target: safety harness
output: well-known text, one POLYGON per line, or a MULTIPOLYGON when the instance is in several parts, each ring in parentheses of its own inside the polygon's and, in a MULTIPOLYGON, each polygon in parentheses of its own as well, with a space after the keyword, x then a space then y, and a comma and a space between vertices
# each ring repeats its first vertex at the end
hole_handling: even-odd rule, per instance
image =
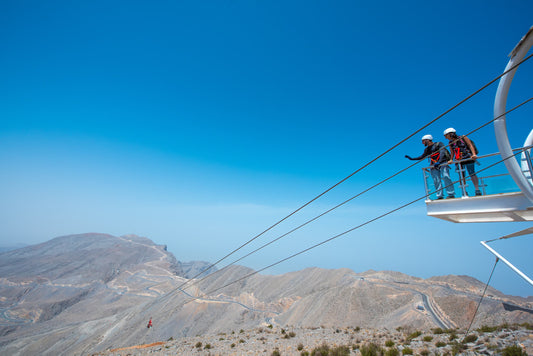
POLYGON ((433 154, 432 152, 429 156, 430 165, 433 165, 440 162, 441 155, 441 151, 444 150, 445 154, 445 158, 446 162, 449 158, 449 154, 447 150, 441 142, 435 142, 431 147, 432 150, 433 148, 433 154))
POLYGON ((466 143, 463 139, 463 137, 461 137, 456 140, 450 143, 450 146, 452 150, 454 156, 454 160, 458 161, 464 159, 468 158, 472 156, 470 149, 466 143))

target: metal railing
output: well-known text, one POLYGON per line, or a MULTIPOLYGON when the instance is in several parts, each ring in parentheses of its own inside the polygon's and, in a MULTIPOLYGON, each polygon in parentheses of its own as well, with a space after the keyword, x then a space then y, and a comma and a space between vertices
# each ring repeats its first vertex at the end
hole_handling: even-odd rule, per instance
MULTIPOLYGON (((483 171, 483 175, 476 174, 470 175, 466 166, 473 161, 469 159, 458 161, 454 161, 448 164, 451 181, 453 182, 455 198, 465 198, 477 195, 474 183, 477 177, 479 190, 482 195, 489 195, 514 192, 519 192, 520 190, 508 172, 503 162, 498 163, 502 159, 499 153, 494 153, 485 155, 478 156, 474 163, 474 168, 485 166, 487 167, 493 164, 497 163, 495 166, 483 171)), ((532 146, 517 148, 512 150, 515 154, 520 159, 523 172, 525 177, 533 184, 533 164, 530 152, 532 146)), ((432 167, 424 167, 423 170, 425 193, 435 192, 427 197, 432 200, 437 199, 436 187, 431 173, 432 167)), ((445 182, 441 179, 441 185, 443 192, 442 197, 446 196, 445 182)), ((444 163, 441 167, 447 166, 444 163)))

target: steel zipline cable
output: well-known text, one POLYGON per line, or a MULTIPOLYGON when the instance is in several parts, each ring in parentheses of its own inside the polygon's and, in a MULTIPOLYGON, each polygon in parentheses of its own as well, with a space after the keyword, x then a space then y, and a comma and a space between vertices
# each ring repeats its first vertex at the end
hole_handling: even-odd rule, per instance
MULTIPOLYGON (((424 160, 420 160, 412 164, 377 183, 355 195, 320 214, 276 238, 266 243, 245 255, 232 262, 220 269, 192 283, 189 287, 197 285, 207 278, 211 278, 225 269, 233 265, 268 246, 276 242, 294 232, 340 207, 386 182, 416 165, 420 164, 424 160)), ((466 134, 467 136, 472 134, 492 123, 496 120, 514 111, 529 102, 533 100, 533 96, 497 117, 488 121, 484 124, 466 134)), ((176 289, 183 289, 181 286, 176 289)), ((450 146, 447 144, 446 148, 450 146)))
POLYGON ((193 280, 204 274, 232 255, 260 237, 297 213, 312 203, 349 179, 353 176, 372 164, 417 134, 421 131, 434 123, 487 88, 508 73, 512 71, 531 58, 533 54, 531 54, 498 76, 493 79, 471 94, 450 108, 410 134, 374 158, 369 161, 347 176, 319 194, 267 228, 227 254, 212 264, 207 268, 201 271, 189 279, 188 279, 179 286, 165 295, 167 296, 189 284, 193 280))
MULTIPOLYGON (((218 273, 257 252, 296 231, 327 214, 364 194, 374 189, 416 165, 420 164, 424 160, 420 160, 406 167, 366 189, 344 201, 296 227, 284 234, 266 243, 245 255, 223 267, 223 268, 216 271, 192 283, 192 286, 197 285, 207 278, 209 278, 218 273)), ((533 96, 507 111, 464 135, 468 136, 474 133, 492 123, 496 120, 512 112, 533 100, 533 96)), ((449 148, 449 144, 444 147, 449 148)))
MULTIPOLYGON (((350 229, 335 235, 327 239, 306 248, 262 268, 245 275, 220 287, 218 287, 203 294, 207 296, 225 288, 249 278, 259 273, 282 263, 316 248, 363 227, 371 223, 379 220, 385 217, 405 208, 419 201, 428 197, 437 191, 432 191, 413 200, 412 200, 376 217, 366 221, 350 229)), ((502 159, 480 170, 475 173, 480 173, 516 156, 521 152, 517 152, 512 155, 502 159)), ((205 297, 200 298, 194 297, 190 297, 190 299, 185 301, 181 304, 182 306, 197 299, 205 299, 205 297)), ((455 184, 461 180, 459 179, 443 187, 442 189, 455 184)))

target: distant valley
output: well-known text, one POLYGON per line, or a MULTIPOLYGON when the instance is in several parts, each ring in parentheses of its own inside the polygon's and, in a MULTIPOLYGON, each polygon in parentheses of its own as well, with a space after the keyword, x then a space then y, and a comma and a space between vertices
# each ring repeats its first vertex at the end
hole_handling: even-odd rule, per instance
POLYGON ((0 253, 9 251, 25 247, 28 246, 25 244, 15 244, 11 245, 8 245, 0 246, 0 253))

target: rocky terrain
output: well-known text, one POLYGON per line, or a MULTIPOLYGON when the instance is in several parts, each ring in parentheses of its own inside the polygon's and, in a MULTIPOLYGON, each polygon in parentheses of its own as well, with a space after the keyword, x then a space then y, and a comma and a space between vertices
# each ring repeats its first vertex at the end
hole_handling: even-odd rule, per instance
MULTIPOLYGON (((33 355, 38 354, 61 355, 108 353, 125 354, 168 350, 170 354, 271 354, 277 347, 286 354, 300 354, 300 342, 309 351, 326 341, 331 345, 349 345, 353 353, 365 344, 374 342, 381 347, 390 338, 400 350, 404 346, 409 334, 418 330, 424 333, 420 337, 433 337, 431 342, 418 338, 410 339, 409 348, 430 347, 445 350, 445 346, 435 346, 436 342, 451 335, 431 335, 433 329, 464 331, 472 321, 484 284, 468 276, 444 276, 422 279, 391 271, 368 271, 359 273, 346 269, 330 270, 311 268, 282 275, 261 275, 244 266, 233 266, 216 271, 206 277, 200 275, 208 263, 180 263, 162 246, 154 244, 151 240, 132 235, 119 237, 102 234, 84 234, 57 238, 45 243, 0 254, 0 353, 8 355, 33 355), (153 347, 129 349, 133 346, 154 344, 153 347), (151 317, 154 328, 145 327, 151 317)), ((508 296, 490 288, 474 319, 474 328, 496 325, 533 323, 533 299, 508 296)), ((528 343, 532 331, 503 329, 489 335, 479 335, 472 350, 482 341, 487 349, 496 350, 499 341, 528 343)))
POLYGON ((387 355, 413 354, 418 355, 450 355, 459 353, 476 355, 496 355, 507 349, 514 351, 521 350, 529 355, 533 354, 533 334, 532 325, 498 327, 495 331, 491 329, 471 331, 466 337, 464 331, 435 329, 423 332, 409 327, 392 330, 361 329, 360 327, 346 328, 316 327, 312 328, 292 327, 272 327, 269 325, 251 330, 238 330, 225 333, 159 341, 146 344, 108 350, 94 354, 103 356, 112 355, 196 355, 200 356, 215 355, 310 355, 327 349, 332 355, 358 355, 373 349, 387 355))

